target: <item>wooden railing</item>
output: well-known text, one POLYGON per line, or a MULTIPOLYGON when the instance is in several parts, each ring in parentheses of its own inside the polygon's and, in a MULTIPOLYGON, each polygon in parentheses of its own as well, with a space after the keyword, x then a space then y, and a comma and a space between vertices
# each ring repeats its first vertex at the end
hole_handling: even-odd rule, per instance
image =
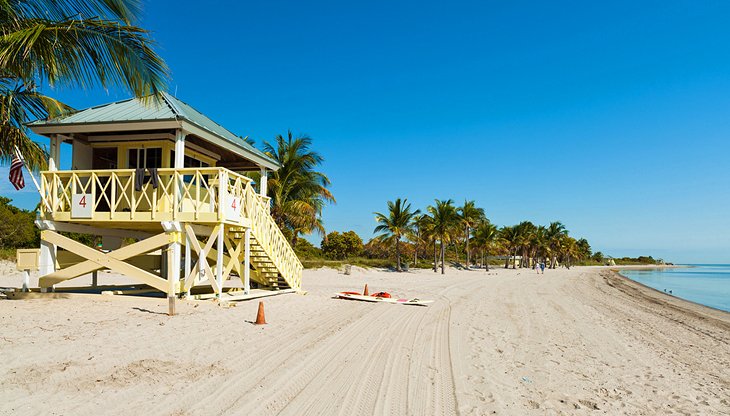
MULTIPOLYGON (((187 168, 183 169, 158 169, 155 182, 148 170, 143 178, 138 178, 134 169, 99 170, 51 171, 41 172, 42 217, 45 219, 91 221, 135 221, 139 222, 172 220, 204 222, 220 222, 223 217, 223 210, 220 202, 224 196, 217 185, 228 172, 222 168, 187 168)), ((251 181, 247 178, 237 175, 245 180, 251 181)))
POLYGON ((245 189, 244 202, 244 216, 250 220, 252 232, 257 241, 282 275, 286 279, 290 287, 297 289, 301 288, 301 279, 303 266, 280 229, 270 214, 269 198, 258 198, 253 188, 250 184, 245 189))
MULTIPOLYGON (((302 265, 288 242, 270 214, 270 198, 259 195, 254 189, 251 179, 224 168, 186 168, 182 169, 158 169, 155 182, 147 170, 144 178, 138 178, 134 169, 54 171, 41 171, 41 219, 61 221, 105 223, 175 221, 197 223, 224 223, 229 225, 250 227, 253 237, 292 288, 300 288, 302 265)), ((119 223, 115 227, 124 228, 119 223)))

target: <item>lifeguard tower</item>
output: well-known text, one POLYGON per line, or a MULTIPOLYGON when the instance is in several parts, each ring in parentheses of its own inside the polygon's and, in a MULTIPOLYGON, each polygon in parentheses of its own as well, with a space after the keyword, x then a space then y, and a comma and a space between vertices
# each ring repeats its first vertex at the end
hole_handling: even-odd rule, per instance
POLYGON ((266 196, 267 172, 280 168, 278 163, 190 106, 167 93, 156 99, 131 99, 85 109, 55 119, 35 121, 28 126, 33 132, 51 138, 48 170, 40 173, 41 205, 38 226, 42 229, 39 268, 41 290, 47 290, 62 282, 105 269, 121 273, 141 284, 166 293, 171 298, 190 294, 193 288, 210 286, 214 295, 220 297, 229 278, 240 277, 243 291, 247 295, 253 286, 272 290, 289 289, 300 290, 302 265, 270 214, 270 200, 266 196), (64 231, 102 236, 102 250, 86 246, 62 234, 64 231), (72 170, 58 170, 61 143, 72 144, 72 170), (260 170, 260 183, 256 184, 242 173, 260 170))

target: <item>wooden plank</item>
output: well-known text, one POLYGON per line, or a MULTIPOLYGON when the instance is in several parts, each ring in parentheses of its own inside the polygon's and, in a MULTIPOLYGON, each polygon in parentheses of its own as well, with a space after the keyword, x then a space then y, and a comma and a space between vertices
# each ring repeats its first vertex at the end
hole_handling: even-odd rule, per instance
POLYGON ((224 276, 229 276, 232 269, 235 267, 237 273, 240 277, 242 273, 241 268, 243 241, 239 241, 234 249, 232 246, 232 242, 229 238, 225 238, 225 245, 230 257, 224 270, 224 276))
MULTIPOLYGON (((80 246, 82 251, 69 249, 61 244, 57 244, 66 249, 74 255, 88 260, 69 267, 41 277, 42 281, 53 282, 48 285, 56 284, 66 280, 72 279, 104 268, 105 266, 90 260, 89 256, 84 256, 81 252, 90 253, 94 253, 94 258, 98 254, 105 254, 77 242, 69 239, 51 231, 43 231, 44 236, 56 235, 74 243, 73 246, 80 246)), ((130 258, 146 252, 152 251, 164 246, 168 243, 168 236, 162 233, 155 236, 121 248, 108 253, 109 257, 118 260, 126 260, 130 258)))
MULTIPOLYGON (((164 292, 167 290, 167 281, 151 273, 133 266, 117 258, 123 256, 130 257, 138 254, 156 249, 167 244, 168 238, 165 234, 161 234, 109 253, 100 252, 52 231, 42 231, 43 240, 79 254, 88 259, 88 261, 65 270, 74 269, 74 273, 82 271, 72 277, 81 275, 100 268, 108 268, 156 288, 164 292)), ((49 287, 58 282, 59 277, 61 277, 61 281, 70 279, 54 275, 60 271, 42 278, 38 280, 41 287, 49 287)))
POLYGON ((200 244, 196 237, 192 227, 186 223, 185 226, 186 233, 192 238, 183 239, 183 244, 186 244, 188 240, 198 255, 198 259, 190 274, 185 278, 184 291, 187 292, 195 285, 198 275, 199 266, 202 265, 208 278, 211 282, 213 288, 216 293, 221 293, 221 290, 209 265, 207 259, 215 240, 213 237, 218 231, 220 224, 214 227, 207 243, 204 248, 201 248, 200 244))

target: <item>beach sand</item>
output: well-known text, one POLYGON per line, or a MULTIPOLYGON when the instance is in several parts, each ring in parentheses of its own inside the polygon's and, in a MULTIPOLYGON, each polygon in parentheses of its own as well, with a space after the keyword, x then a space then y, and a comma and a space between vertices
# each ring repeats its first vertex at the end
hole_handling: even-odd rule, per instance
MULTIPOLYGON (((530 270, 450 271, 444 276, 427 270, 398 273, 354 268, 350 277, 330 269, 305 271, 304 287, 308 294, 288 294, 265 299, 267 326, 252 326, 259 302, 250 300, 225 309, 207 301, 178 303, 179 316, 168 317, 166 299, 92 295, 69 299, 0 301, 0 414, 87 415, 110 414, 168 415, 367 415, 678 414, 730 414, 730 315, 668 296, 627 280, 604 268, 551 269, 539 276, 530 270), (343 290, 361 290, 366 282, 371 290, 436 301, 429 307, 377 304, 331 299, 333 293, 343 290)), ((18 274, 5 267, 0 286, 19 285, 18 274)))

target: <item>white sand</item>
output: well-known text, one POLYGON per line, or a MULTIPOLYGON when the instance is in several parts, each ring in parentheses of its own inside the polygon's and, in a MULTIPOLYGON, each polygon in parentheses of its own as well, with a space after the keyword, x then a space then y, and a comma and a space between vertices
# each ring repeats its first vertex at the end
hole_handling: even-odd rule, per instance
MULTIPOLYGON (((100 414, 181 415, 235 414, 248 415, 338 415, 635 414, 730 414, 730 315, 675 299, 617 277, 605 269, 549 270, 539 277, 529 270, 464 271, 448 270, 446 276, 427 271, 399 274, 357 269, 349 277, 332 270, 305 271, 304 282, 308 295, 284 295, 265 299, 267 326, 258 327, 247 323, 256 317, 256 300, 225 309, 208 302, 182 303, 179 317, 166 317, 166 300, 103 296, 52 300, 0 301, 0 414, 37 414, 96 415, 100 414), (374 290, 436 301, 428 308, 330 299, 334 291, 361 290, 366 282, 374 290)), ((8 271, 0 286, 19 285, 18 275, 8 271)))

